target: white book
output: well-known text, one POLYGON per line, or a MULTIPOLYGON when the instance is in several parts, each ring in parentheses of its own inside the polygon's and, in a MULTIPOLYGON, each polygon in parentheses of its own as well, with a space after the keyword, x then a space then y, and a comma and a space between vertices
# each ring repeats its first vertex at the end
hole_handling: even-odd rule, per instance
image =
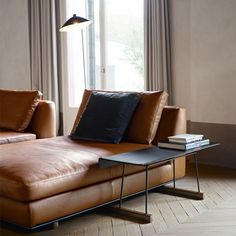
POLYGON ((163 148, 175 149, 180 150, 188 150, 190 149, 199 147, 210 144, 210 140, 208 139, 204 139, 202 140, 193 142, 184 144, 178 143, 173 143, 168 141, 158 142, 158 147, 163 148))
POLYGON ((196 141, 198 141, 202 140, 204 135, 200 134, 178 134, 180 135, 170 136, 168 138, 169 142, 181 143, 185 144, 183 143, 188 143, 196 141))

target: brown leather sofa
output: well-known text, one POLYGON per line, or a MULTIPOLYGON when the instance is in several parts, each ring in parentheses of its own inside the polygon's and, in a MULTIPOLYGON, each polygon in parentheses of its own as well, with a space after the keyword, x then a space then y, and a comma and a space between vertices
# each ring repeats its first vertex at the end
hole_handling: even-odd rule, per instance
POLYGON ((54 102, 45 100, 40 100, 42 94, 38 91, 24 91, 6 90, 0 89, 0 144, 12 143, 26 141, 43 138, 56 137, 56 125, 55 110, 55 106, 54 102))
MULTIPOLYGON (((157 131, 155 133, 155 137, 152 143, 148 144, 129 142, 125 141, 118 144, 102 143, 87 141, 73 140, 68 136, 63 136, 45 139, 41 139, 0 146, 0 217, 4 220, 22 226, 31 228, 46 223, 51 222, 72 214, 85 211, 92 208, 111 202, 119 198, 120 184, 120 178, 122 171, 121 167, 117 166, 105 169, 99 169, 98 164, 99 158, 149 147, 157 144, 157 140, 167 137, 167 136, 186 132, 186 114, 185 109, 177 107, 165 107, 162 113, 157 131)), ((143 168, 128 165, 123 194, 127 196, 144 190, 145 181, 143 168)), ((158 186, 171 180, 173 171, 171 162, 168 162, 150 167, 149 174, 149 187, 158 186)), ((185 157, 176 160, 176 177, 179 178, 185 176, 185 157)), ((82 102, 80 110, 84 103, 82 102)))
POLYGON ((40 100, 38 104, 31 120, 28 127, 27 128, 24 132, 19 132, 6 129, 0 129, 0 144, 14 143, 18 142, 27 141, 31 140, 44 138, 55 137, 56 135, 56 125, 55 110, 55 106, 54 102, 46 100, 40 100))

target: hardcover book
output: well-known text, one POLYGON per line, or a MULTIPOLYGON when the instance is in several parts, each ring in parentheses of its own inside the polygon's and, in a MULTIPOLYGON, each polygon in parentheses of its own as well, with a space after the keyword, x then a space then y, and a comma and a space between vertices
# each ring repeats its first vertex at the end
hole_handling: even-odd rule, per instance
POLYGON ((200 134, 178 134, 180 135, 170 136, 168 138, 169 142, 181 143, 185 144, 186 143, 195 142, 193 141, 198 141, 202 140, 204 135, 200 134))
POLYGON ((163 148, 175 149, 180 150, 187 150, 210 144, 210 140, 208 139, 203 139, 201 140, 188 143, 177 143, 171 142, 167 140, 158 142, 158 147, 163 148))

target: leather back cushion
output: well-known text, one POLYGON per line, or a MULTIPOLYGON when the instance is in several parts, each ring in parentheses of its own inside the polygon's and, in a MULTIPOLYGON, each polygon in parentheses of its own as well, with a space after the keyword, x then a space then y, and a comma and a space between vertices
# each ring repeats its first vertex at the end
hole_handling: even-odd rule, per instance
POLYGON ((136 93, 125 92, 121 93, 101 92, 97 91, 93 91, 74 134, 73 133, 72 138, 86 140, 103 142, 114 143, 119 143, 122 139, 125 132, 131 119, 135 109, 140 99, 140 95, 136 93))
POLYGON ((156 135, 153 141, 152 142, 153 145, 157 145, 157 144, 159 140, 163 140, 170 136, 178 134, 182 134, 187 132, 187 124, 186 119, 187 121, 186 114, 186 109, 184 108, 179 107, 175 106, 165 106, 163 110, 161 118, 156 135))
POLYGON ((165 91, 159 91, 157 92, 142 92, 141 95, 141 99, 138 105, 130 124, 127 131, 126 137, 126 141, 128 142, 132 142, 146 144, 150 144, 153 140, 156 134, 158 126, 162 113, 164 107, 167 101, 168 95, 165 91))
MULTIPOLYGON (((155 136, 164 106, 166 103, 168 96, 168 94, 164 91, 151 92, 147 91, 148 92, 144 92, 138 93, 142 96, 139 103, 137 106, 125 136, 125 141, 130 142, 148 144, 152 142, 155 136)), ((92 92, 92 90, 85 90, 83 96, 81 104, 79 109, 77 115, 71 134, 73 134, 79 122, 88 102, 92 92)))
POLYGON ((13 130, 16 131, 22 131, 26 129, 31 119, 35 109, 38 104, 41 94, 39 91, 18 91, 4 90, 0 89, 0 128, 13 130))
POLYGON ((72 132, 71 130, 71 135, 73 135, 78 125, 84 111, 86 107, 90 97, 92 93, 92 90, 89 90, 85 89, 83 95, 81 103, 79 108, 78 111, 75 121, 73 125, 72 132))

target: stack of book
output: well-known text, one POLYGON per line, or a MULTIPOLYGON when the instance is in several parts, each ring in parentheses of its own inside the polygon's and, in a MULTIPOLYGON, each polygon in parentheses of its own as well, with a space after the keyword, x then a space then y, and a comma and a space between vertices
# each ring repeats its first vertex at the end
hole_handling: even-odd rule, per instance
POLYGON ((204 135, 200 134, 178 134, 180 135, 171 136, 166 140, 158 142, 158 147, 163 148, 175 149, 180 150, 187 150, 198 147, 210 144, 210 140, 206 138, 204 138, 204 135))

